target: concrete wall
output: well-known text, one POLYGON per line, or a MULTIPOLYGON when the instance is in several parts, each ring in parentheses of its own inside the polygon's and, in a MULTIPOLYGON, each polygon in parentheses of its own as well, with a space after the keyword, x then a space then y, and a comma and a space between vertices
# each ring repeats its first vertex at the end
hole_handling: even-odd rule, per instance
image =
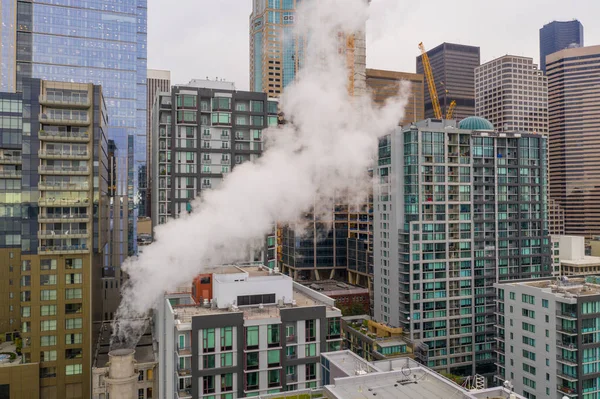
POLYGON ((278 275, 259 277, 251 277, 248 281, 244 280, 245 273, 239 274, 231 274, 214 276, 213 287, 213 299, 216 299, 218 308, 225 308, 237 302, 237 297, 245 295, 270 294, 275 293, 276 300, 283 299, 285 303, 289 303, 293 298, 293 282, 288 276, 278 275))
POLYGON ((579 260, 584 258, 585 254, 585 241, 584 237, 580 236, 559 236, 559 249, 560 253, 559 258, 561 260, 579 260))
POLYGON ((39 363, 30 363, 32 364, 9 366, 0 366, 0 398, 6 398, 2 395, 8 390, 9 394, 8 398, 25 399, 39 399, 39 363))

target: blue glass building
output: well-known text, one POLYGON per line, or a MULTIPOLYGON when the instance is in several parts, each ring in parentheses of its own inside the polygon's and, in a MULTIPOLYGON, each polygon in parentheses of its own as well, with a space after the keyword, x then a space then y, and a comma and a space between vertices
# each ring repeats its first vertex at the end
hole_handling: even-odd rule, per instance
MULTIPOLYGON (((21 91, 20 81, 24 78, 31 77, 54 81, 92 83, 101 85, 109 113, 109 138, 115 141, 117 147, 128 150, 119 152, 117 190, 119 194, 127 193, 130 201, 129 224, 129 254, 135 253, 136 241, 134 237, 138 212, 145 213, 145 184, 140 188, 139 175, 145 173, 146 153, 146 106, 147 36, 147 0, 35 0, 3 0, 2 19, 4 23, 4 4, 14 12, 16 7, 15 59, 2 57, 2 75, 15 76, 15 90, 21 91)), ((2 54, 10 52, 10 34, 2 30, 2 54)))
POLYGON ((546 56, 561 50, 571 47, 584 47, 584 38, 583 25, 577 20, 571 21, 554 21, 543 26, 540 30, 540 68, 545 74, 546 70, 546 56))

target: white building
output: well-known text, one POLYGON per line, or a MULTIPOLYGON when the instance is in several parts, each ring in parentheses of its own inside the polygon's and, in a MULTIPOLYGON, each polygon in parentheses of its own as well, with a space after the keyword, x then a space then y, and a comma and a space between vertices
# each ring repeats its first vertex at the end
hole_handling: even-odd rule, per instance
POLYGON ((230 399, 317 387, 321 379, 319 357, 322 352, 339 350, 341 345, 340 310, 334 307, 334 300, 294 282, 291 278, 260 265, 218 267, 212 274, 212 298, 198 305, 189 293, 169 294, 155 314, 156 330, 159 338, 160 378, 160 398, 215 398, 230 399))
POLYGON ((548 88, 547 79, 534 63, 532 58, 507 55, 481 65, 475 69, 475 105, 476 115, 491 121, 499 132, 525 132, 545 134, 549 133, 548 108, 548 88))

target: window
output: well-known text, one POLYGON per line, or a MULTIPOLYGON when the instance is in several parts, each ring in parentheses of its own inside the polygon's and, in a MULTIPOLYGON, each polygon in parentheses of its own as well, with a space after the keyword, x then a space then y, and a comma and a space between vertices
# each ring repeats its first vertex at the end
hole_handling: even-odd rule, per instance
POLYGON ((80 273, 76 273, 72 274, 66 274, 65 277, 65 282, 67 285, 76 284, 81 284, 82 282, 82 274, 80 273))
POLYGON ((263 111, 263 107, 264 107, 263 101, 253 101, 255 100, 251 101, 251 112, 260 113, 264 112, 263 111))
POLYGON ((523 308, 522 311, 522 315, 530 318, 535 319, 535 311, 523 308))
POLYGON ((203 367, 204 369, 208 369, 215 368, 215 355, 213 354, 211 355, 204 355, 203 358, 203 367))
POLYGON ((43 331, 55 331, 57 326, 57 321, 55 320, 44 320, 40 322, 40 330, 43 331))
POLYGON ((267 353, 268 362, 268 366, 269 368, 274 367, 278 367, 280 364, 280 351, 278 350, 269 350, 267 353))
POLYGON ((202 376, 203 386, 203 392, 204 394, 213 393, 215 392, 215 388, 214 383, 215 377, 213 376, 204 376, 203 378, 202 376))
POLYGON ((526 322, 522 322, 522 329, 525 331, 532 332, 530 333, 535 333, 535 326, 526 322))
POLYGON ((222 367, 226 367, 233 366, 233 353, 229 352, 230 353, 222 353, 221 356, 221 362, 220 366, 222 367))
POLYGON ((247 373, 246 376, 245 386, 246 384, 246 390, 254 390, 258 389, 258 372, 254 372, 250 373, 247 373))
POLYGON ((280 380, 280 370, 278 369, 276 370, 269 370, 268 373, 268 387, 271 388, 276 387, 281 385, 280 380))
POLYGON ((69 365, 65 366, 65 374, 68 375, 75 375, 82 374, 82 364, 72 364, 74 365, 69 365))
POLYGON ((40 293, 40 300, 44 301, 49 300, 56 300, 57 296, 57 291, 55 290, 41 290, 40 293))
POLYGON ((54 316, 56 315, 57 305, 42 305, 40 308, 40 316, 54 316))
POLYGON ((257 326, 253 326, 251 327, 247 327, 246 330, 246 348, 249 349, 258 349, 259 343, 259 327, 257 326))
POLYGON ((545 299, 542 299, 542 305, 544 308, 548 308, 549 306, 549 301, 545 299))
POLYGON ((255 295, 239 296, 237 298, 237 305, 240 306, 254 305, 265 304, 272 304, 276 302, 275 295, 274 293, 272 294, 255 295))
POLYGON ((312 357, 317 356, 316 349, 316 344, 312 343, 314 344, 306 344, 305 349, 305 356, 308 357, 312 357))
POLYGON ((83 352, 84 351, 80 348, 75 348, 71 349, 66 349, 65 352, 65 358, 68 359, 73 359, 82 358, 83 352))
POLYGON ((295 346, 287 346, 286 349, 286 357, 289 359, 295 359, 297 355, 296 350, 297 347, 295 346))
POLYGON ((68 329, 77 329, 82 328, 82 324, 83 320, 82 318, 75 318, 71 319, 66 319, 65 322, 65 328, 68 329))
POLYGON ((55 350, 51 350, 49 351, 44 351, 40 352, 40 360, 43 362, 56 361, 57 359, 57 351, 55 350))
POLYGON ((82 312, 82 304, 80 303, 76 303, 74 304, 65 304, 65 314, 69 315, 72 314, 77 314, 82 312))
POLYGON ((26 318, 31 316, 31 307, 29 306, 22 306, 21 309, 21 316, 26 318))
POLYGON ((531 305, 535 304, 535 300, 534 296, 525 294, 522 294, 522 302, 524 303, 533 304, 531 305))
POLYGON ((306 380, 311 380, 316 379, 316 364, 314 363, 305 364, 306 380))
POLYGON ((246 369, 249 370, 254 370, 259 368, 259 353, 257 352, 253 352, 251 353, 247 353, 246 356, 246 369))
POLYGON ((233 350, 232 349, 233 331, 233 327, 225 327, 220 329, 221 335, 221 351, 233 350))
POLYGON ((65 337, 65 344, 68 345, 77 344, 81 344, 82 342, 82 333, 74 333, 72 334, 66 334, 65 337))
POLYGON ((232 391, 233 389, 233 376, 232 372, 227 374, 222 374, 221 377, 221 391, 226 392, 232 391))
POLYGON ((523 356, 523 357, 528 359, 532 361, 535 361, 536 359, 536 354, 533 352, 528 351, 524 349, 522 350, 523 356))
POLYGON ((57 260, 55 259, 42 259, 40 262, 40 269, 43 271, 52 270, 56 270, 57 268, 57 260))
POLYGON ((44 368, 40 368, 40 378, 52 378, 56 377, 56 367, 42 367, 44 368))
POLYGON ((331 318, 327 319, 328 327, 327 339, 332 339, 339 338, 341 337, 340 326, 340 319, 336 317, 335 318, 331 318))
POLYGON ((73 289, 66 289, 65 292, 65 299, 69 300, 70 299, 81 299, 82 297, 82 289, 80 288, 77 288, 73 289))
POLYGON ((529 373, 533 375, 537 374, 536 373, 536 368, 528 364, 524 363, 523 364, 523 369, 524 371, 529 373))
POLYGON ((56 275, 52 274, 53 275, 40 275, 40 284, 41 286, 50 285, 56 285, 56 275))
POLYGON ((268 325, 267 331, 268 345, 270 347, 274 347, 279 346, 280 342, 279 331, 280 333, 279 325, 268 325))
POLYGON ((81 269, 82 267, 82 263, 83 263, 82 259, 66 259, 65 264, 65 268, 68 269, 81 269))
POLYGON ((305 332, 306 342, 316 341, 316 320, 312 319, 314 320, 306 320, 305 323, 305 332))
POLYGON ((56 345, 56 336, 41 336, 40 339, 40 345, 43 346, 51 346, 56 345))
POLYGON ((202 338, 203 336, 203 352, 214 352, 215 350, 215 331, 214 327, 209 329, 203 329, 202 338))
POLYGON ((525 336, 522 337, 522 342, 527 345, 534 347, 535 347, 535 339, 525 336))

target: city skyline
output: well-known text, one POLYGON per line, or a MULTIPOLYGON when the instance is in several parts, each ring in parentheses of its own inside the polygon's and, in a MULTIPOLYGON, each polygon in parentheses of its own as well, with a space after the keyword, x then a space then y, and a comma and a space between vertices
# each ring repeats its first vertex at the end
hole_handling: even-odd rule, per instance
MULTIPOLYGON (((445 3, 421 5, 413 4, 403 9, 390 0, 373 0, 371 4, 372 18, 385 22, 376 26, 367 22, 367 68, 372 68, 408 72, 415 72, 414 58, 420 54, 417 45, 422 40, 428 50, 444 42, 478 46, 481 48, 481 64, 507 54, 530 57, 539 65, 539 28, 554 20, 564 20, 579 19, 584 26, 587 45, 600 44, 600 27, 586 16, 600 13, 600 5, 594 5, 590 0, 564 6, 558 1, 544 2, 540 0, 523 4, 513 1, 501 4, 483 6, 472 0, 463 1, 460 5, 445 3), (441 26, 444 19, 465 21, 468 9, 469 24, 449 24, 448 28, 420 31, 415 21, 426 20, 429 26, 441 26), (501 18, 482 18, 481 15, 495 15, 501 18), (511 29, 505 28, 509 20, 511 29)), ((188 12, 202 6, 192 0, 182 0, 179 7, 173 8, 158 0, 149 0, 149 43, 148 52, 149 68, 172 70, 172 84, 184 83, 194 78, 224 78, 235 83, 237 89, 245 90, 249 88, 248 58, 249 54, 248 23, 252 7, 252 1, 226 0, 203 6, 201 12, 188 12), (227 34, 213 44, 205 39, 210 31, 227 27, 227 34), (202 54, 219 54, 218 60, 214 59, 207 65, 202 54), (179 29, 172 30, 165 20, 180 20, 179 29)))

